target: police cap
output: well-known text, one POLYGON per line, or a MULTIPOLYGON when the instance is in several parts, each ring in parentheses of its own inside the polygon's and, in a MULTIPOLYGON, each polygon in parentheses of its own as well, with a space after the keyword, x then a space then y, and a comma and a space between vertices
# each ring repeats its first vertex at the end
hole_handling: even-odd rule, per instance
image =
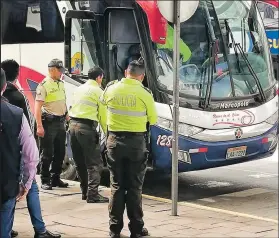
POLYGON ((6 84, 6 79, 5 72, 1 67, 1 71, 0 86, 0 90, 2 91, 6 84))
POLYGON ((66 69, 64 68, 63 63, 61 60, 57 59, 52 59, 48 65, 48 67, 54 67, 58 69, 59 69, 60 72, 65 73, 66 69))

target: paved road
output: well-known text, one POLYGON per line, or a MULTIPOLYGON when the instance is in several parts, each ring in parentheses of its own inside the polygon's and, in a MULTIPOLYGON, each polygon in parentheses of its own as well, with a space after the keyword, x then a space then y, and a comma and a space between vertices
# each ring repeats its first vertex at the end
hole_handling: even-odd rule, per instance
MULTIPOLYGON (((258 216, 278 220, 278 149, 271 157, 257 161, 250 162, 224 167, 195 172, 184 173, 179 175, 179 201, 186 201, 202 205, 258 216)), ((159 177, 148 173, 144 189, 144 194, 166 198, 171 198, 171 182, 170 177, 159 177)))

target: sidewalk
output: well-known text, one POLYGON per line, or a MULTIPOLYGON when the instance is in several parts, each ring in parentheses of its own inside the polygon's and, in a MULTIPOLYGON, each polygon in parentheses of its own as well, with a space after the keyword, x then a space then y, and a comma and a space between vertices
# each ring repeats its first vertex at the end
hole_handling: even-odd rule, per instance
MULTIPOLYGON (((171 204, 144 198, 143 199, 144 219, 146 226, 151 234, 150 238, 155 237, 254 237, 278 237, 278 224, 245 217, 231 215, 213 211, 206 210, 185 205, 179 205, 178 210, 179 216, 171 216, 171 204)), ((53 232, 58 232, 64 237, 109 237, 108 220, 108 204, 88 204, 84 201, 82 201, 78 183, 69 180, 70 188, 64 189, 54 188, 54 190, 45 192, 40 189, 40 195, 43 217, 48 229, 53 232)), ((19 238, 26 237, 33 237, 34 234, 25 201, 17 204, 15 216, 14 230, 19 231, 19 238)), ((128 220, 125 214, 124 224, 124 228, 122 232, 122 237, 129 237, 130 233, 127 227, 128 220)), ((101 187, 101 194, 108 197, 111 191, 107 188, 101 187)))

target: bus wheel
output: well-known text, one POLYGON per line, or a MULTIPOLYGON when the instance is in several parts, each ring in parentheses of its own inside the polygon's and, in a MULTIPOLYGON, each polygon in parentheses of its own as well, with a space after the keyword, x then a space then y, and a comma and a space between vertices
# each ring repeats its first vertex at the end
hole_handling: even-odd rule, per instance
POLYGON ((70 180, 74 181, 77 180, 77 174, 75 166, 71 164, 68 164, 64 166, 67 168, 63 169, 63 170, 60 176, 62 178, 60 179, 70 180))
POLYGON ((62 172, 60 176, 62 178, 60 179, 73 180, 77 180, 77 172, 75 164, 73 159, 68 157, 67 148, 66 146, 66 153, 65 158, 63 162, 62 168, 62 172))

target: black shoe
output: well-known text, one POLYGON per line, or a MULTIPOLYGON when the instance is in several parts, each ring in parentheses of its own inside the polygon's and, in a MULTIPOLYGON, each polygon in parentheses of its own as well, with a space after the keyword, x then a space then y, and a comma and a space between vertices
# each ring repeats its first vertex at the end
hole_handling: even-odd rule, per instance
POLYGON ((109 236, 112 238, 120 238, 120 234, 112 233, 114 232, 109 232, 109 236))
POLYGON ((13 238, 18 236, 18 232, 13 230, 11 232, 11 237, 13 238))
POLYGON ((103 195, 98 194, 98 195, 94 197, 88 196, 86 200, 87 200, 87 203, 108 203, 109 201, 109 199, 105 197, 101 196, 103 195))
POLYGON ((60 234, 56 234, 49 232, 51 231, 46 230, 46 232, 44 233, 35 233, 34 238, 60 238, 61 236, 60 234))
POLYGON ((41 186, 42 189, 45 190, 52 190, 52 185, 49 183, 43 183, 41 186))
POLYGON ((143 228, 140 234, 132 234, 131 233, 130 238, 139 238, 143 237, 148 236, 150 235, 147 229, 145 228, 143 228))
POLYGON ((143 236, 149 236, 150 235, 147 229, 148 228, 143 228, 141 234, 143 236))
POLYGON ((82 200, 87 200, 87 195, 83 194, 82 195, 82 200))
POLYGON ((142 234, 132 234, 131 233, 130 238, 142 238, 143 237, 142 234))
POLYGON ((52 181, 52 186, 55 187, 66 188, 70 185, 69 184, 64 182, 60 179, 55 179, 53 180, 52 181))

